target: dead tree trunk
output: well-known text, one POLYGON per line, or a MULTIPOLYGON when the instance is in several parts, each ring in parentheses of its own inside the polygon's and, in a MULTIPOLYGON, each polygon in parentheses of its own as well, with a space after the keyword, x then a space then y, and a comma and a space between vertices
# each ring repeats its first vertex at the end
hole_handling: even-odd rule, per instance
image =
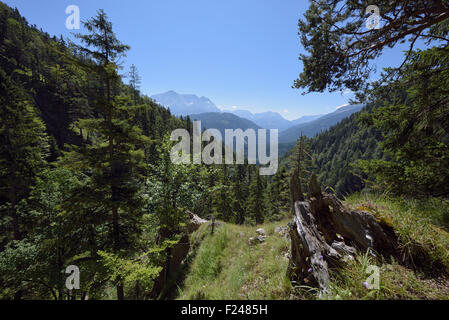
POLYGON ((291 256, 288 273, 292 280, 309 285, 315 285, 322 291, 326 291, 329 286, 329 269, 341 268, 348 260, 352 260, 357 250, 365 251, 369 248, 378 254, 388 257, 397 253, 397 238, 392 228, 376 220, 374 216, 366 212, 349 211, 333 194, 323 194, 314 174, 309 185, 308 199, 304 201, 294 201, 294 220, 290 223, 291 251, 291 256))

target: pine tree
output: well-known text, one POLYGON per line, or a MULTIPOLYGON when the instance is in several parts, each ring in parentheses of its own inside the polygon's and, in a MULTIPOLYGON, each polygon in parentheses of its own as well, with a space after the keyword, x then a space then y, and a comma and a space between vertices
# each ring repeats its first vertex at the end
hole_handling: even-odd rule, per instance
POLYGON ((308 138, 302 135, 298 140, 294 148, 293 148, 289 163, 290 167, 290 175, 298 181, 301 192, 308 189, 307 187, 310 180, 310 176, 312 172, 312 158, 308 138))
POLYGON ((216 192, 214 196, 213 202, 215 213, 216 218, 224 221, 229 222, 234 220, 233 203, 235 201, 232 197, 232 191, 228 174, 228 169, 227 165, 223 164, 219 171, 219 178, 218 182, 216 186, 216 192))
POLYGON ((282 216, 282 213, 288 212, 290 207, 289 176, 285 167, 286 166, 282 166, 278 172, 274 175, 271 182, 268 187, 268 195, 269 199, 268 206, 268 210, 272 219, 276 219, 282 216))
POLYGON ((246 212, 245 211, 245 201, 248 196, 248 186, 246 182, 246 166, 242 165, 236 165, 236 172, 233 185, 233 190, 234 206, 233 208, 236 215, 236 224, 243 224, 245 221, 246 212))
POLYGON ((249 189, 249 195, 247 203, 247 213, 250 218, 257 224, 263 223, 265 218, 266 206, 265 189, 264 182, 258 171, 252 175, 252 178, 249 189))
MULTIPOLYGON (((356 91, 369 85, 368 79, 374 68, 372 62, 381 55, 384 49, 394 47, 409 40, 408 51, 412 52, 415 45, 421 41, 447 44, 447 22, 449 18, 449 8, 446 1, 424 0, 410 2, 385 0, 369 1, 334 0, 311 1, 308 9, 298 24, 301 42, 307 54, 301 53, 300 58, 303 64, 303 68, 299 77, 294 83, 294 87, 306 89, 310 92, 337 91, 347 88, 356 91), (378 14, 371 14, 367 17, 366 11, 371 3, 379 9, 378 14), (380 22, 371 29, 367 28, 367 23, 376 21, 376 15, 380 22)), ((396 73, 384 73, 383 78, 390 78, 396 73)), ((404 62, 411 56, 407 55, 404 62)))
POLYGON ((139 104, 138 103, 138 99, 140 94, 139 91, 141 82, 141 78, 138 72, 137 68, 133 63, 130 68, 130 70, 128 74, 129 78, 129 84, 132 90, 134 102, 135 105, 139 104))
MULTIPOLYGON (((133 106, 129 98, 116 96, 119 89, 119 81, 117 60, 125 54, 129 47, 120 43, 113 32, 112 26, 103 10, 99 10, 96 17, 86 22, 85 27, 91 34, 77 36, 86 47, 79 47, 79 49, 89 55, 95 63, 92 69, 102 81, 104 95, 96 102, 96 108, 99 118, 78 120, 77 126, 84 129, 92 138, 93 144, 80 147, 73 147, 73 151, 68 155, 72 168, 86 168, 91 170, 91 181, 89 187, 83 189, 86 202, 90 205, 98 207, 104 219, 100 222, 106 226, 112 225, 111 236, 107 241, 111 246, 114 253, 118 254, 125 245, 129 245, 132 240, 124 230, 135 230, 138 216, 142 213, 142 201, 139 195, 142 189, 144 180, 142 176, 144 165, 144 154, 142 147, 148 140, 142 133, 141 129, 135 126, 133 122, 139 107, 133 106)), ((119 277, 117 281, 117 299, 124 299, 123 283, 119 277)))

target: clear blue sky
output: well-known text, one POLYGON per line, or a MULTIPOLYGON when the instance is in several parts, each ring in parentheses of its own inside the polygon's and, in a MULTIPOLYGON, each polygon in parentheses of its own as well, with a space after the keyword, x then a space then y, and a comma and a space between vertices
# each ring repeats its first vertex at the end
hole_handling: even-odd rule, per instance
MULTIPOLYGON (((301 91, 290 88, 302 68, 298 56, 302 49, 297 32, 297 22, 308 7, 308 0, 228 0, 224 1, 210 0, 97 0, 1 0, 9 5, 18 8, 31 24, 35 24, 52 35, 70 36, 70 31, 65 28, 66 7, 73 4, 80 7, 82 21, 95 15, 97 9, 103 8, 112 20, 118 39, 132 47, 124 63, 125 70, 132 63, 137 66, 142 77, 142 92, 149 95, 174 90, 180 93, 190 93, 208 97, 221 108, 229 109, 233 106, 255 112, 272 110, 280 113, 289 120, 304 115, 328 113, 349 100, 350 94, 329 93, 301 95, 301 91)), ((379 62, 379 66, 397 66, 402 62, 403 51, 395 49, 387 53, 379 62)))

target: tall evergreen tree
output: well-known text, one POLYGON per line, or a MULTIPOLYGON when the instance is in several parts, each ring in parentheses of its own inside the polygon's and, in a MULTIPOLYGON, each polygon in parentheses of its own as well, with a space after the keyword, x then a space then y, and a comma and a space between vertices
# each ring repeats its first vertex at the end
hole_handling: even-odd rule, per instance
POLYGON ((252 176, 251 182, 249 188, 249 196, 247 200, 247 214, 256 224, 260 224, 264 222, 265 217, 266 207, 265 188, 264 181, 257 170, 252 176))
MULTIPOLYGON (((93 119, 85 119, 77 121, 77 126, 84 129, 92 138, 93 143, 89 145, 80 147, 74 147, 69 157, 73 168, 86 168, 91 170, 91 181, 88 188, 81 190, 86 202, 95 207, 100 206, 100 211, 105 219, 101 222, 107 226, 113 226, 107 244, 111 244, 111 248, 115 254, 120 253, 122 248, 131 241, 126 231, 135 228, 138 216, 142 213, 142 201, 139 195, 142 189, 143 183, 142 170, 144 166, 144 154, 142 147, 148 139, 142 134, 142 130, 133 124, 139 106, 133 106, 127 98, 118 96, 119 80, 117 60, 123 56, 129 48, 117 39, 112 29, 112 25, 103 10, 99 10, 96 17, 86 22, 85 27, 90 33, 86 35, 76 35, 86 47, 78 47, 83 52, 90 56, 95 63, 90 68, 97 74, 103 85, 103 94, 96 103, 96 111, 100 117, 93 119)), ((124 298, 123 282, 117 277, 117 296, 119 300, 124 298)))
POLYGON ((245 207, 245 201, 248 196, 248 185, 246 182, 247 177, 246 174, 246 165, 236 165, 236 171, 233 186, 233 192, 234 204, 233 209, 236 215, 236 224, 243 224, 245 221, 246 212, 245 207))
POLYGON ((289 164, 290 166, 290 175, 296 175, 296 177, 292 177, 297 180, 299 184, 302 191, 307 190, 308 183, 310 180, 310 176, 312 172, 312 157, 309 142, 307 137, 301 136, 298 140, 295 146, 292 151, 289 164))
POLYGON ((135 105, 139 104, 138 103, 138 99, 140 94, 139 91, 141 82, 141 78, 138 72, 137 68, 133 63, 130 68, 130 70, 128 74, 129 80, 129 84, 132 90, 134 102, 135 105))
POLYGON ((274 175, 268 187, 268 210, 271 219, 276 219, 283 216, 283 213, 289 212, 290 208, 290 203, 289 180, 289 175, 285 166, 282 166, 278 172, 274 175))
POLYGON ((228 169, 227 165, 223 164, 219 171, 219 179, 216 186, 216 191, 214 195, 213 206, 214 204, 215 214, 216 218, 229 222, 234 220, 233 204, 234 200, 232 196, 232 191, 230 182, 228 169))

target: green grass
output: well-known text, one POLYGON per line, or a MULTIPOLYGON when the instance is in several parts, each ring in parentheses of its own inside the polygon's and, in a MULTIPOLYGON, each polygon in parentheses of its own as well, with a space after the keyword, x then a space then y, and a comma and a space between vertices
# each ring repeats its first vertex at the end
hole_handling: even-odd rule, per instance
POLYGON ((355 261, 351 263, 338 274, 332 274, 332 283, 329 292, 321 298, 328 299, 449 299, 449 239, 447 214, 449 214, 449 206, 446 201, 438 199, 406 199, 364 194, 356 194, 347 198, 345 204, 353 209, 363 210, 372 213, 377 219, 393 226, 400 242, 401 260, 374 258, 370 253, 361 253, 356 257, 355 261), (366 271, 369 264, 379 266, 380 284, 379 290, 368 290, 363 284, 369 275, 366 271))
POLYGON ((343 299, 346 300, 394 300, 399 299, 404 300, 445 299, 449 299, 449 290, 447 278, 428 278, 422 274, 406 267, 393 260, 388 262, 376 260, 371 254, 366 253, 357 255, 356 260, 338 273, 332 273, 332 280, 329 291, 321 297, 322 299, 337 300, 343 299), (370 264, 379 267, 379 290, 374 290, 367 289, 364 284, 368 277, 367 268, 370 264))
POLYGON ((204 225, 192 235, 192 259, 183 286, 178 289, 178 299, 360 299, 449 299, 449 202, 437 199, 415 200, 360 194, 356 194, 347 198, 344 203, 351 208, 370 212, 379 220, 393 226, 399 239, 401 256, 397 259, 376 258, 368 252, 360 252, 352 262, 339 272, 331 273, 331 287, 327 293, 319 295, 315 289, 304 286, 292 285, 286 275, 288 263, 287 253, 290 247, 290 240, 274 232, 275 226, 286 226, 290 219, 255 227, 234 225, 223 223, 212 237, 208 228, 204 225), (369 265, 377 265, 380 271, 380 290, 369 290, 363 284, 369 275, 366 271, 369 265), (255 230, 260 227, 264 228, 268 236, 263 244, 249 245, 248 239, 255 235, 255 230))
POLYGON ((431 272, 435 271, 449 273, 449 203, 443 200, 434 198, 426 199, 416 199, 396 198, 384 196, 363 195, 357 194, 346 199, 345 204, 354 209, 361 209, 370 212, 379 220, 381 220, 393 226, 399 239, 402 260, 412 266, 431 272))
POLYGON ((288 299, 292 290, 291 285, 286 275, 288 260, 285 255, 288 251, 290 245, 288 240, 274 232, 275 226, 283 226, 287 224, 288 220, 280 222, 267 224, 262 226, 266 231, 268 236, 264 243, 250 246, 247 242, 249 238, 255 235, 255 230, 260 227, 239 226, 223 223, 211 237, 207 228, 202 228, 193 236, 194 242, 203 237, 201 244, 198 248, 187 275, 183 288, 179 288, 179 299, 288 299))

